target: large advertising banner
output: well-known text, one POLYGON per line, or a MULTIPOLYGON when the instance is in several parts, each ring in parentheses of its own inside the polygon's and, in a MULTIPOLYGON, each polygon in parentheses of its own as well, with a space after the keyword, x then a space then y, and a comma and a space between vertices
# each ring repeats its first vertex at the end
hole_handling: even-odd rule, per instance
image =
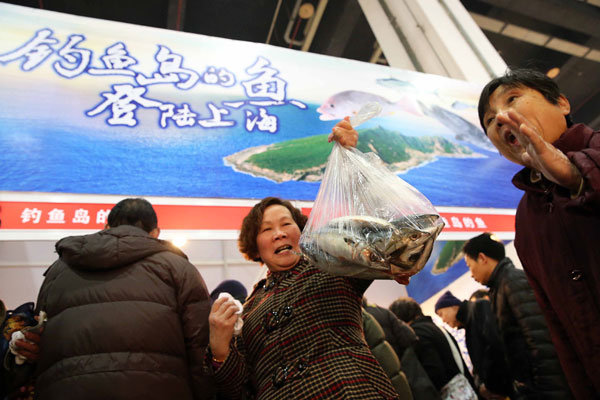
POLYGON ((228 200, 245 201, 247 206, 266 196, 276 196, 309 204, 315 199, 332 145, 326 141, 331 128, 343 117, 354 114, 366 103, 376 101, 383 107, 382 114, 359 127, 359 150, 374 152, 400 177, 418 189, 440 210, 448 225, 440 238, 453 239, 452 234, 501 229, 511 235, 516 205, 520 196, 509 180, 519 167, 501 158, 480 129, 476 109, 480 86, 448 78, 265 45, 74 16, 0 3, 0 220, 0 231, 71 229, 99 229, 98 213, 106 213, 105 195, 160 197, 164 206, 181 207, 163 223, 203 230, 236 229, 241 223, 237 210, 227 208, 228 200), (211 225, 189 216, 182 207, 205 207, 203 213, 218 216, 211 225), (61 201, 48 201, 58 193, 61 201), (92 210, 83 205, 96 204, 92 210))

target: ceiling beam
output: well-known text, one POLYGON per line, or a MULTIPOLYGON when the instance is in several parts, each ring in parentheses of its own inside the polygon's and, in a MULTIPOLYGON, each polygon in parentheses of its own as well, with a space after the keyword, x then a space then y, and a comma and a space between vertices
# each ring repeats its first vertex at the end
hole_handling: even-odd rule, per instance
POLYGON ((596 38, 600 38, 600 8, 585 3, 573 1, 524 0, 478 0, 496 8, 504 9, 513 13, 518 13, 527 17, 565 28, 576 32, 580 32, 596 38))
MULTIPOLYGON (((335 13, 335 18, 330 19, 329 23, 333 25, 329 27, 330 30, 326 42, 322 39, 320 40, 326 43, 321 52, 335 57, 342 57, 354 29, 361 17, 361 10, 357 2, 353 1, 342 1, 341 4, 343 7, 338 8, 335 13)), ((336 9, 332 3, 329 8, 332 9, 336 9)))

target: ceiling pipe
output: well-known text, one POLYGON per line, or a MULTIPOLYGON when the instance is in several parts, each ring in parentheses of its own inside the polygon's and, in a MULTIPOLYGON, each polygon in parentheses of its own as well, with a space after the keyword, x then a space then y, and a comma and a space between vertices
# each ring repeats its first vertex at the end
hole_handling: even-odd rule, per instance
POLYGON ((311 45, 319 25, 325 10, 327 6, 328 0, 320 0, 317 7, 315 14, 312 20, 307 34, 301 49, 303 51, 309 51, 311 45))
POLYGON ((298 45, 303 43, 305 41, 296 42, 295 39, 301 23, 302 22, 302 18, 300 17, 301 18, 297 18, 297 21, 295 25, 293 33, 290 40, 289 39, 289 44, 288 48, 292 48, 295 43, 298 45))
POLYGON ((301 18, 299 16, 299 11, 302 0, 296 0, 296 2, 293 10, 287 25, 286 30, 283 37, 285 42, 291 46, 293 45, 297 46, 301 46, 304 41, 296 41, 294 37, 290 36, 294 25, 298 17, 297 26, 301 22, 301 18))
POLYGON ((171 30, 182 31, 184 26, 185 15, 187 4, 187 0, 169 0, 167 11, 167 16, 166 27, 171 30))
POLYGON ((177 9, 177 14, 176 25, 175 29, 178 31, 181 31, 182 29, 182 24, 181 19, 182 21, 183 4, 184 0, 178 0, 177 9))
POLYGON ((308 51, 313 40, 328 2, 328 0, 319 0, 315 13, 309 16, 302 16, 301 6, 312 5, 311 1, 305 4, 301 4, 303 0, 297 0, 289 20, 284 36, 285 42, 292 46, 300 46, 302 51, 308 51), (297 30, 302 19, 308 19, 307 24, 303 31, 305 35, 304 39, 300 40, 295 40, 297 30), (294 34, 292 36, 291 33, 295 24, 294 34))
POLYGON ((278 2, 272 19, 271 24, 267 38, 265 43, 269 45, 271 38, 280 9, 282 1, 283 0, 278 0, 278 2))

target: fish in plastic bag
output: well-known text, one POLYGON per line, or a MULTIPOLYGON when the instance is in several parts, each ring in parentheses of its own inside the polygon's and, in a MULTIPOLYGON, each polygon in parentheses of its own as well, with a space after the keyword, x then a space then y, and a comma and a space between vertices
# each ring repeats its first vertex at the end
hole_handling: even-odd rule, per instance
POLYGON ((421 270, 431 255, 434 241, 444 226, 439 215, 429 214, 401 218, 393 221, 367 216, 348 216, 333 219, 326 225, 312 234, 312 240, 319 245, 311 246, 305 241, 301 243, 302 252, 316 265, 333 274, 368 279, 389 279, 395 276, 412 276, 421 270))
MULTIPOLYGON (((329 158, 325 174, 311 213, 300 239, 300 247, 304 255, 322 270, 337 275, 368 279, 386 279, 407 278, 419 272, 425 265, 431 254, 434 242, 444 226, 442 219, 426 197, 416 189, 391 172, 375 153, 363 153, 355 148, 347 149, 336 143, 329 158)), ((378 107, 369 104, 349 121, 355 126, 378 114, 378 107)))

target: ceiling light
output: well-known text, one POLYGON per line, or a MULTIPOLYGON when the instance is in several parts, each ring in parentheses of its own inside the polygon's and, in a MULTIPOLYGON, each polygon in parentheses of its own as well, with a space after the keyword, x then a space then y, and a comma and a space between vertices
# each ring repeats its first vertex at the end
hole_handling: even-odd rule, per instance
POLYGON ((299 13, 299 15, 301 19, 307 19, 311 18, 314 14, 315 8, 314 10, 314 6, 310 3, 305 3, 300 6, 299 13))
POLYGON ((179 248, 181 248, 187 243, 187 239, 184 237, 176 237, 171 240, 171 241, 173 244, 179 248))

